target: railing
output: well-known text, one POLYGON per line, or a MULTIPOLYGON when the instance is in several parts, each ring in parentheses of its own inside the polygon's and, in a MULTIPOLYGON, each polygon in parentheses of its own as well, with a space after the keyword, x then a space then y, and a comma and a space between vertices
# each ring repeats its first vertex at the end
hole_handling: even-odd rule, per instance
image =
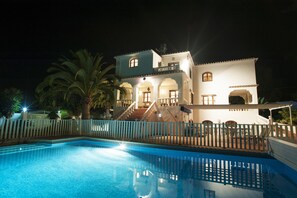
POLYGON ((158 98, 158 105, 163 106, 178 106, 178 98, 158 98))
POLYGON ((5 120, 0 127, 0 142, 8 141, 13 140, 15 141, 20 140, 24 140, 33 138, 46 137, 64 136, 73 135, 78 135, 82 129, 81 127, 82 125, 81 121, 73 120, 53 120, 45 119, 41 120, 36 119, 32 120, 5 120))
POLYGON ((133 112, 136 107, 136 102, 134 101, 117 119, 118 120, 124 120, 133 112))
POLYGON ((273 137, 297 144, 297 136, 296 138, 297 127, 292 125, 279 124, 277 123, 271 126, 272 135, 270 136, 273 137))
POLYGON ((181 122, 158 122, 130 121, 108 120, 47 120, 5 120, 0 127, 0 142, 12 141, 16 141, 20 142, 24 140, 30 139, 67 136, 71 135, 80 136, 92 136, 102 138, 140 142, 155 144, 179 145, 191 147, 218 148, 232 150, 267 152, 269 146, 268 137, 273 137, 292 142, 297 144, 297 139, 296 132, 297 126, 281 125, 271 125, 239 124, 235 125, 217 124, 185 123, 181 122))
POLYGON ((148 121, 150 117, 153 113, 158 112, 156 113, 160 112, 156 103, 156 101, 154 101, 148 108, 143 115, 143 116, 141 120, 142 121, 148 121))
POLYGON ((181 69, 180 68, 180 66, 179 65, 175 65, 173 66, 163 66, 156 68, 154 68, 154 72, 160 72, 173 71, 181 69))
POLYGON ((117 100, 116 105, 118 107, 128 107, 132 104, 132 100, 128 100, 124 99, 125 100, 117 100))

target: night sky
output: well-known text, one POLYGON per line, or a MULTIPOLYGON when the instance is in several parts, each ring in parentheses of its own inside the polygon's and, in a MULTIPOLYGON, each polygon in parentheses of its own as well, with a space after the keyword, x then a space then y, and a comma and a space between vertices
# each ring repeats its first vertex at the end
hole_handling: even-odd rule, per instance
POLYGON ((293 100, 292 94, 297 92, 296 74, 297 60, 297 2, 293 0, 216 0, 194 1, 158 0, 137 1, 121 0, 95 1, 85 0, 79 1, 53 0, 49 1, 43 0, 2 0, 0 4, 0 88, 16 87, 22 90, 26 98, 31 100, 35 88, 45 76, 47 68, 62 55, 69 56, 69 50, 87 49, 93 53, 98 52, 104 56, 107 63, 114 63, 114 56, 131 52, 159 48, 161 43, 167 43, 168 52, 190 51, 196 64, 253 57, 260 58, 256 64, 259 96, 263 97, 272 102, 278 100, 293 100))

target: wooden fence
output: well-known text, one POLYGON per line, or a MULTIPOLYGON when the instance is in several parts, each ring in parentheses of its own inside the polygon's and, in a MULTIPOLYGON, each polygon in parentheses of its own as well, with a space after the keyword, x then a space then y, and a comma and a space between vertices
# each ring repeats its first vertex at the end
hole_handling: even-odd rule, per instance
POLYGON ((223 123, 219 124, 186 123, 180 122, 156 122, 134 121, 102 120, 47 120, 5 120, 0 127, 0 142, 11 141, 21 141, 29 139, 68 136, 88 136, 126 141, 131 141, 156 144, 178 145, 192 147, 198 147, 217 148, 235 150, 241 150, 267 152, 269 146, 267 141, 268 137, 274 137, 285 140, 290 142, 297 143, 296 126, 282 125, 267 125, 247 124, 227 125, 223 123))

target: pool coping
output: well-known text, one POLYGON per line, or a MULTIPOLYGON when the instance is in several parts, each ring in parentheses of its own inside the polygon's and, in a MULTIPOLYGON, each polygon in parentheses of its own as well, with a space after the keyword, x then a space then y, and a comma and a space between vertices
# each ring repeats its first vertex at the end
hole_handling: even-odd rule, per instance
POLYGON ((64 137, 56 139, 33 139, 26 142, 29 143, 43 143, 52 144, 68 142, 79 140, 103 141, 108 142, 124 142, 128 144, 148 147, 159 148, 184 151, 199 152, 217 154, 231 155, 244 156, 250 157, 267 158, 275 158, 272 156, 268 154, 270 153, 266 152, 259 152, 247 151, 237 150, 225 148, 224 149, 220 148, 217 148, 191 147, 175 145, 153 144, 138 142, 132 142, 130 141, 109 139, 92 137, 84 136, 80 136, 78 137, 64 137))

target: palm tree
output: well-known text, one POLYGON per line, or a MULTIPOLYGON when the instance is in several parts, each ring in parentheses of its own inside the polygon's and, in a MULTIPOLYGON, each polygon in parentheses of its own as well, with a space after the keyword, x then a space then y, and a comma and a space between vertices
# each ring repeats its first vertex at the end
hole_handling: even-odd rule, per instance
POLYGON ((109 97, 114 94, 114 90, 119 89, 120 91, 124 91, 119 85, 119 78, 115 75, 109 72, 116 67, 113 64, 106 67, 102 61, 103 57, 97 53, 94 57, 86 50, 80 50, 72 54, 72 59, 64 58, 60 59, 58 63, 54 63, 53 66, 48 69, 49 74, 42 83, 40 83, 36 89, 37 94, 42 95, 48 94, 48 91, 52 91, 56 93, 51 95, 63 94, 65 100, 70 101, 72 97, 80 97, 82 108, 82 119, 90 119, 90 109, 95 108, 102 105, 102 98, 109 97))

